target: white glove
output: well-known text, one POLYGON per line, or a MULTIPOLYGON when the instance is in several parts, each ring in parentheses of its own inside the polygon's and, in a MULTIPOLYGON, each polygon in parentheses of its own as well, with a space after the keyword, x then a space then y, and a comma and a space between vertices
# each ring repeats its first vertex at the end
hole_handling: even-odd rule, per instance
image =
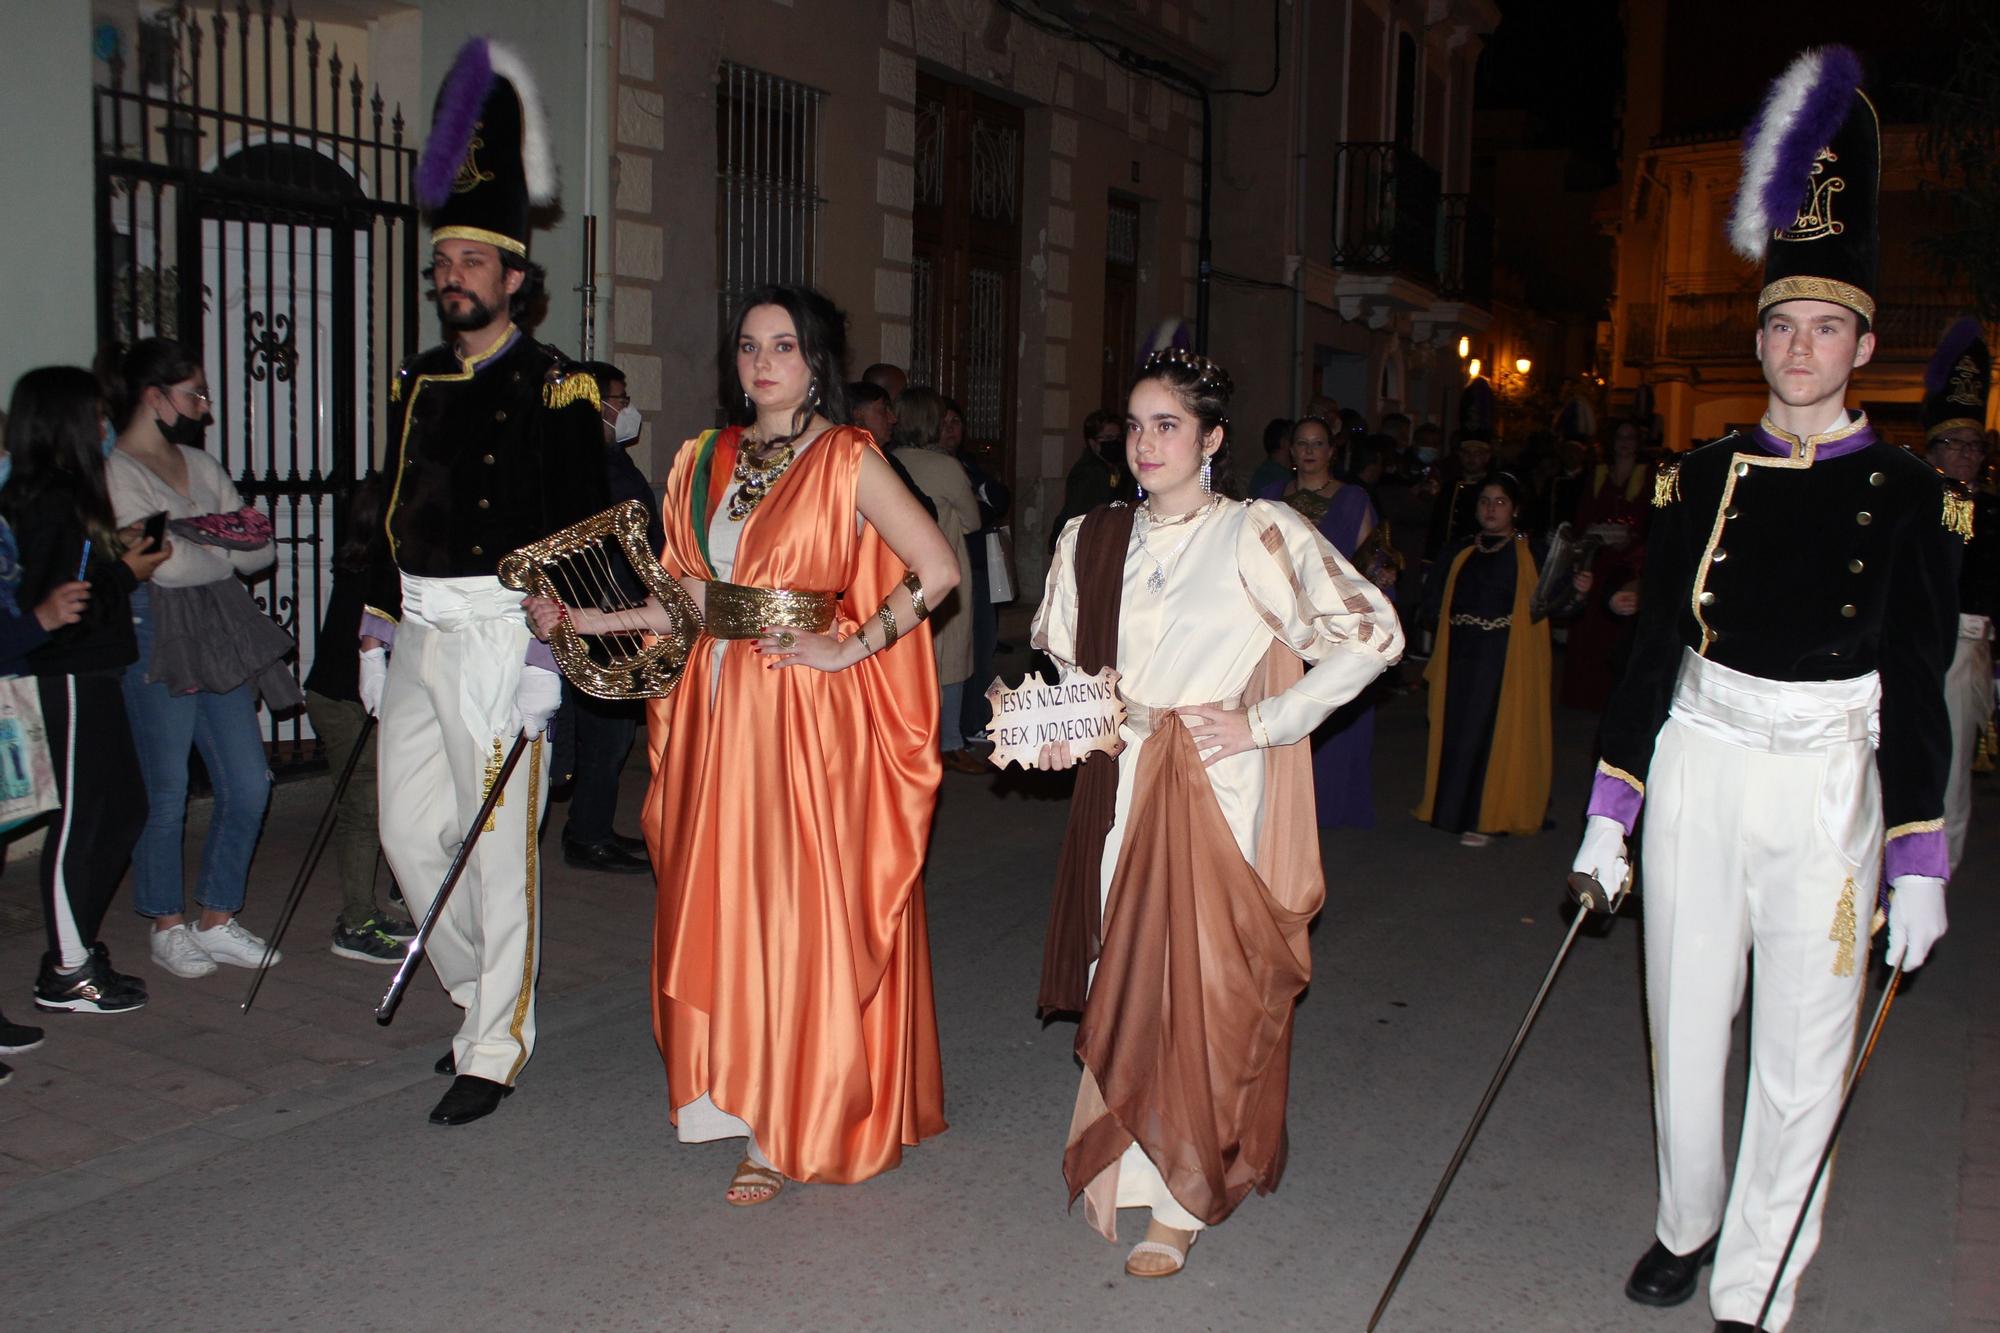
POLYGON ((1886 960, 1892 967, 1900 963, 1907 972, 1924 964, 1930 950, 1947 929, 1944 881, 1935 877, 1903 874, 1892 880, 1892 893, 1889 911, 1889 938, 1886 960))
POLYGON ((541 736, 561 703, 561 677, 556 673, 537 667, 523 665, 509 724, 510 732, 525 732, 531 741, 541 736))
POLYGON ((1595 815, 1588 818, 1582 841, 1572 866, 1573 871, 1587 875, 1596 880, 1608 896, 1607 910, 1615 911, 1626 890, 1630 872, 1623 825, 1617 820, 1607 816, 1595 815))
POLYGON ((379 647, 361 651, 359 655, 358 672, 358 693, 360 701, 370 716, 379 717, 386 678, 388 652, 386 648, 379 647))

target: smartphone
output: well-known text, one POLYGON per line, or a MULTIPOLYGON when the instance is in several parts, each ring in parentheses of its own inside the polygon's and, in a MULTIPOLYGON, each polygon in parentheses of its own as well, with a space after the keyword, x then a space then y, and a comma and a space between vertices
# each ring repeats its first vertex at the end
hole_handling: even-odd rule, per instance
POLYGON ((143 532, 144 550, 149 552, 158 550, 164 539, 168 517, 167 511, 159 511, 144 519, 143 532))

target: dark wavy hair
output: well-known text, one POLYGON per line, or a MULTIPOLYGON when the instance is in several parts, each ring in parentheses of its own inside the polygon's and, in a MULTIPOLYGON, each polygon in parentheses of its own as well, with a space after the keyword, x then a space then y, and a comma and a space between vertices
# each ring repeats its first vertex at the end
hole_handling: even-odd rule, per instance
POLYGON ((47 366, 29 371, 16 382, 9 402, 5 432, 5 448, 13 460, 11 477, 0 493, 0 515, 13 522, 60 489, 87 535, 110 556, 122 549, 115 536, 115 521, 105 482, 101 424, 104 402, 100 381, 91 371, 75 366, 47 366))
POLYGON ((1522 483, 1513 473, 1497 470, 1488 474, 1480 483, 1481 491, 1489 486, 1499 486, 1512 502, 1515 507, 1517 522, 1520 517, 1525 502, 1526 490, 1522 483))
POLYGON ((101 349, 93 367, 114 429, 122 432, 129 426, 148 389, 166 389, 191 378, 203 368, 199 355, 185 344, 163 337, 147 337, 127 347, 111 344, 101 349))
POLYGON ((1160 381, 1174 392, 1183 409, 1198 422, 1203 436, 1219 427, 1223 433, 1222 443, 1211 457, 1214 491, 1232 498, 1240 498, 1231 453, 1228 412, 1234 384, 1226 370, 1207 356, 1172 347, 1150 354, 1128 388, 1128 394, 1146 380, 1160 381))
POLYGON ((539 323, 547 307, 546 272, 544 266, 502 249, 500 253, 503 269, 523 271, 524 279, 520 287, 509 295, 509 316, 518 325, 529 327, 539 323))
POLYGON ((359 574, 366 572, 377 549, 387 544, 384 520, 389 493, 386 477, 381 472, 371 471, 357 483, 349 494, 333 562, 336 571, 359 574))
POLYGON ((761 285, 744 294, 730 318, 717 360, 719 402, 726 422, 743 427, 756 419, 736 371, 736 350, 744 321, 753 308, 775 304, 789 314, 817 393, 795 413, 790 438, 797 439, 817 411, 836 424, 852 421, 845 377, 847 316, 831 300, 813 288, 795 285, 761 285))

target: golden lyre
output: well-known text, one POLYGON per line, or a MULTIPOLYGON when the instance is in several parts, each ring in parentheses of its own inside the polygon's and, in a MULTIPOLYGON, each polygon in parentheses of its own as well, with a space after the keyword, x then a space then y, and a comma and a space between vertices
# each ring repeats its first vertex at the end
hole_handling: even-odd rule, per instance
POLYGON ((549 639, 550 649, 563 676, 590 695, 607 699, 661 698, 673 692, 701 626, 701 614, 679 581, 664 570, 646 544, 648 513, 640 500, 629 500, 513 552, 501 560, 497 573, 504 586, 532 595, 554 598, 568 607, 616 611, 637 609, 649 594, 665 609, 670 625, 664 633, 629 631, 587 637, 578 634, 568 617, 559 623, 549 639))

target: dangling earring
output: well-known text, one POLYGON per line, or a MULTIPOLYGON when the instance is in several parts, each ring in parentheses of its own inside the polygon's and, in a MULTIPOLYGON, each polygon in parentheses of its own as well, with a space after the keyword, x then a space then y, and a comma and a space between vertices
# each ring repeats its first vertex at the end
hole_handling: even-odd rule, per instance
POLYGON ((1135 488, 1137 500, 1142 503, 1146 498, 1146 493, 1143 487, 1135 484, 1135 488))
POLYGON ((1202 491, 1206 495, 1213 493, 1212 476, 1212 456, 1205 456, 1201 466, 1200 479, 1202 491))
POLYGON ((819 401, 819 385, 815 376, 809 381, 808 406, 816 409, 819 401))
POLYGON ((743 405, 746 410, 752 408, 752 400, 747 391, 744 391, 742 396, 743 398, 743 405))

